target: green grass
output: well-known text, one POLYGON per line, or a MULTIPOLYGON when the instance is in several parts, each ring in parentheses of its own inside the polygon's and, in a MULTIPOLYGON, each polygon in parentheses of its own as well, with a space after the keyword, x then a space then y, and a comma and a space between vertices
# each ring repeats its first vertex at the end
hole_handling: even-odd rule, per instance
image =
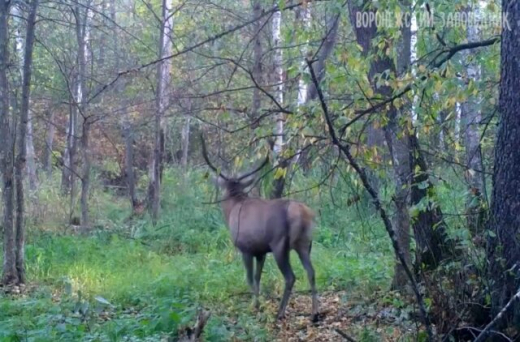
MULTIPOLYGON (((231 339, 264 341, 270 339, 265 323, 274 318, 274 313, 267 310, 257 315, 252 309, 241 258, 231 243, 218 207, 203 204, 214 190, 197 175, 192 175, 190 187, 177 184, 174 171, 168 171, 165 176, 162 219, 156 227, 151 226, 146 218, 140 221, 124 222, 128 213, 123 199, 101 192, 96 197, 96 226, 100 228, 88 236, 75 236, 64 233, 62 228, 42 231, 38 226, 30 230, 26 253, 29 288, 25 296, 0 296, 0 341, 82 341, 159 340, 161 336, 174 336, 180 327, 193 323, 197 308, 202 306, 214 312, 204 333, 207 341, 227 341, 231 339)), ((390 282, 393 260, 388 241, 376 217, 369 216, 360 224, 359 216, 367 212, 354 207, 345 208, 341 213, 333 204, 310 192, 301 196, 319 213, 312 258, 317 274, 317 284, 320 291, 346 289, 353 294, 369 294, 381 288, 387 288, 390 282)), ((283 279, 273 260, 269 256, 262 278, 263 295, 272 298, 281 295, 283 288, 283 279)), ((297 279, 295 291, 306 291, 308 286, 303 269, 294 252, 291 256, 297 279)), ((345 201, 344 191, 338 186, 337 200, 345 201)))

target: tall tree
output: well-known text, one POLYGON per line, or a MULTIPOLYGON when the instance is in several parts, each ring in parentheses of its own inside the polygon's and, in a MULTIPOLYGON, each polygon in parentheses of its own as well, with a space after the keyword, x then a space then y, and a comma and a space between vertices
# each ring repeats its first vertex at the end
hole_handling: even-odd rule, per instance
POLYGON ((14 222, 14 188, 14 177, 13 179, 14 168, 13 161, 14 155, 13 135, 11 129, 8 70, 10 64, 9 53, 9 22, 11 1, 0 1, 0 99, 1 103, 0 112, 0 134, 2 153, 1 166, 3 186, 2 190, 3 194, 3 220, 2 224, 3 228, 3 267, 2 284, 16 284, 19 280, 17 275, 16 264, 16 254, 14 222))
MULTIPOLYGON (((261 86, 263 85, 263 74, 262 59, 263 55, 262 38, 261 29, 262 31, 263 24, 261 20, 256 20, 252 26, 253 28, 253 66, 252 75, 256 83, 261 86)), ((252 129, 256 128, 258 125, 258 117, 261 104, 261 91, 256 86, 253 90, 253 97, 251 115, 252 129)), ((260 0, 255 0, 253 3, 253 18, 259 18, 262 14, 262 4, 260 0)))
MULTIPOLYGON (((33 127, 31 111, 28 111, 27 115, 26 136, 26 169, 29 181, 30 190, 34 192, 37 187, 36 161, 33 138, 33 127)), ((12 6, 12 10, 13 18, 18 21, 16 37, 16 53, 19 57, 20 65, 20 77, 23 87, 25 56, 24 41, 22 31, 23 26, 22 23, 22 16, 17 6, 12 6)), ((23 111, 23 102, 20 109, 20 111, 23 111)), ((22 102, 24 101, 22 93, 22 102)), ((27 34, 29 31, 27 28, 27 34)))
MULTIPOLYGON (((127 107, 127 102, 124 96, 124 90, 126 86, 126 80, 119 80, 115 89, 115 96, 120 99, 121 112, 122 110, 120 121, 121 129, 125 144, 124 173, 124 177, 131 206, 134 212, 138 206, 135 184, 134 161, 134 130, 127 107)), ((110 5, 109 4, 113 31, 112 38, 112 43, 115 59, 114 64, 116 71, 120 70, 122 62, 122 49, 119 40, 120 39, 117 13, 115 0, 111 0, 110 5)))
MULTIPOLYGON (((501 38, 501 75, 499 107, 500 117, 495 148, 490 230, 494 233, 488 238, 487 258, 490 262, 489 273, 491 288, 492 312, 498 313, 520 288, 520 217, 519 213, 520 203, 520 150, 517 145, 520 140, 520 98, 517 93, 520 88, 520 79, 518 75, 520 68, 518 56, 520 55, 520 2, 515 0, 503 0, 502 5, 503 16, 508 19, 509 26, 503 27, 501 38)), ((507 316, 509 325, 518 327, 520 323, 520 303, 516 300, 507 316)))
POLYGON ((172 11, 173 7, 173 0, 162 0, 162 11, 160 33, 159 57, 161 60, 158 64, 157 76, 156 105, 156 109, 154 125, 155 132, 154 137, 154 148, 150 172, 149 197, 149 205, 152 221, 156 224, 159 216, 160 204, 160 191, 163 163, 165 127, 164 114, 169 104, 169 90, 171 82, 171 60, 164 57, 171 55, 172 47, 173 19, 172 11))
MULTIPOLYGON (((272 23, 272 35, 274 54, 273 62, 274 66, 275 98, 279 106, 283 106, 284 98, 284 76, 282 64, 283 62, 283 51, 281 47, 282 39, 281 33, 282 23, 282 13, 278 10, 273 14, 272 23)), ((275 162, 278 168, 282 169, 287 167, 287 163, 283 161, 282 156, 284 141, 284 130, 285 114, 280 110, 275 119, 275 126, 274 133, 276 137, 273 149, 274 153, 277 158, 275 162)), ((272 191, 271 198, 278 198, 282 196, 284 186, 285 182, 284 175, 280 173, 276 173, 272 191)))
POLYGON ((78 49, 77 53, 78 69, 75 98, 75 104, 82 119, 81 126, 82 130, 81 135, 81 149, 83 160, 83 165, 81 175, 81 196, 80 200, 81 210, 81 225, 85 228, 89 226, 88 199, 89 195, 90 183, 90 133, 92 122, 92 118, 88 112, 86 98, 87 84, 87 63, 89 56, 90 22, 92 14, 91 4, 91 0, 88 0, 84 6, 78 3, 74 11, 77 45, 78 49))
MULTIPOLYGON (((392 162, 393 178, 395 185, 395 192, 394 201, 396 209, 392 225, 407 265, 411 265, 410 242, 410 218, 408 212, 408 205, 410 177, 409 149, 408 145, 407 132, 400 134, 404 128, 399 125, 401 114, 392 104, 387 113, 389 121, 383 130, 390 157, 392 162)), ((376 15, 376 10, 366 6, 371 6, 366 0, 361 8, 351 4, 350 9, 351 22, 355 29, 358 44, 363 47, 363 55, 368 57, 371 53, 378 56, 372 60, 368 77, 374 92, 384 98, 390 98, 393 93, 392 87, 385 85, 378 86, 375 78, 378 74, 383 75, 387 72, 394 76, 398 71, 392 59, 384 54, 378 53, 378 47, 372 47, 372 42, 377 35, 378 27, 374 25, 356 25, 355 17, 365 9, 376 15)), ((411 30, 409 25, 403 25, 401 42, 399 42, 398 61, 398 68, 401 75, 410 65, 411 52, 410 48, 411 30)), ((393 286, 399 289, 409 281, 403 265, 398 262, 395 267, 393 286)), ((377 129, 367 132, 368 136, 380 134, 377 129)), ((369 147, 375 141, 368 141, 369 147)))
MULTIPOLYGON (((461 104, 461 121, 465 152, 465 161, 467 169, 465 173, 465 178, 469 188, 467 203, 467 218, 468 228, 475 234, 480 226, 479 219, 482 209, 481 201, 482 199, 483 187, 482 158, 480 144, 479 126, 481 119, 481 111, 480 107, 481 97, 477 90, 481 72, 479 64, 477 60, 477 53, 473 50, 468 50, 463 55, 466 73, 465 82, 470 93, 467 100, 461 104)), ((478 25, 468 25, 466 29, 466 35, 468 42, 476 42, 480 40, 480 34, 478 25)), ((466 13, 471 13, 476 16, 480 13, 479 4, 467 6, 466 13)))
POLYGON ((25 226, 24 217, 25 213, 24 192, 24 172, 26 163, 27 151, 27 140, 26 136, 29 132, 28 128, 32 70, 33 51, 37 10, 38 8, 39 0, 32 0, 27 21, 24 57, 22 85, 22 97, 19 128, 19 133, 17 137, 17 155, 15 165, 16 199, 16 266, 18 281, 20 283, 25 283, 25 226))

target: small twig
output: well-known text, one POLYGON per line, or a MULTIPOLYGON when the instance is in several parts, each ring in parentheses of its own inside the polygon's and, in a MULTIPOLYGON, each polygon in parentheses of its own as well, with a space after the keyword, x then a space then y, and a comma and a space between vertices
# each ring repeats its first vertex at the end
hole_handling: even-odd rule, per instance
POLYGON ((520 299, 520 288, 517 293, 513 296, 512 296, 508 302, 504 307, 496 316, 480 333, 474 341, 475 342, 483 341, 486 337, 488 335, 488 331, 498 322, 501 320, 504 315, 512 305, 515 300, 520 299))
POLYGON ((349 335, 338 328, 333 329, 341 336, 347 340, 347 341, 352 342, 357 342, 356 340, 349 336, 349 335))

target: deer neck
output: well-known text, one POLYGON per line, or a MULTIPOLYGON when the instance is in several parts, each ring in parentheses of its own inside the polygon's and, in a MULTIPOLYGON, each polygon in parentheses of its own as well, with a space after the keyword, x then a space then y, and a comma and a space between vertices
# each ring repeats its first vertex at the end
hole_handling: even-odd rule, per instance
POLYGON ((227 223, 229 224, 230 220, 230 216, 231 212, 235 206, 240 204, 244 202, 247 198, 247 196, 243 195, 245 196, 234 196, 227 198, 226 199, 222 201, 222 207, 225 217, 227 223))

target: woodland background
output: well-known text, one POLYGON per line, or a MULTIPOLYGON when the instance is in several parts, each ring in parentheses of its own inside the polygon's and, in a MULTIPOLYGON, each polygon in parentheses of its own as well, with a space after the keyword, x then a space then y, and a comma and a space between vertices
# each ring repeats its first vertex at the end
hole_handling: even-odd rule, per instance
POLYGON ((519 337, 520 289, 520 148, 519 82, 520 3, 516 1, 422 0, 235 1, 187 0, 0 0, 0 156, 2 179, 3 285, 0 297, 0 341, 138 341, 177 340, 194 324, 201 307, 212 313, 203 332, 207 341, 277 340, 353 341, 513 340, 519 337), (272 162, 261 171, 253 194, 268 198, 289 197, 302 200, 318 213, 313 256, 321 299, 322 321, 313 326, 303 314, 310 307, 302 267, 296 264, 297 288, 286 322, 276 323, 272 314, 284 284, 272 260, 266 263, 262 310, 254 313, 239 257, 230 241, 218 204, 221 194, 214 188, 201 155, 201 135, 206 140, 213 163, 229 173, 247 170, 268 154, 272 162), (403 25, 355 25, 361 14, 411 14, 403 25), (454 14, 475 17, 480 25, 449 24, 441 19, 454 14), (484 18, 499 18, 494 25, 483 25, 484 18), (502 30, 501 14, 509 26, 502 30))

